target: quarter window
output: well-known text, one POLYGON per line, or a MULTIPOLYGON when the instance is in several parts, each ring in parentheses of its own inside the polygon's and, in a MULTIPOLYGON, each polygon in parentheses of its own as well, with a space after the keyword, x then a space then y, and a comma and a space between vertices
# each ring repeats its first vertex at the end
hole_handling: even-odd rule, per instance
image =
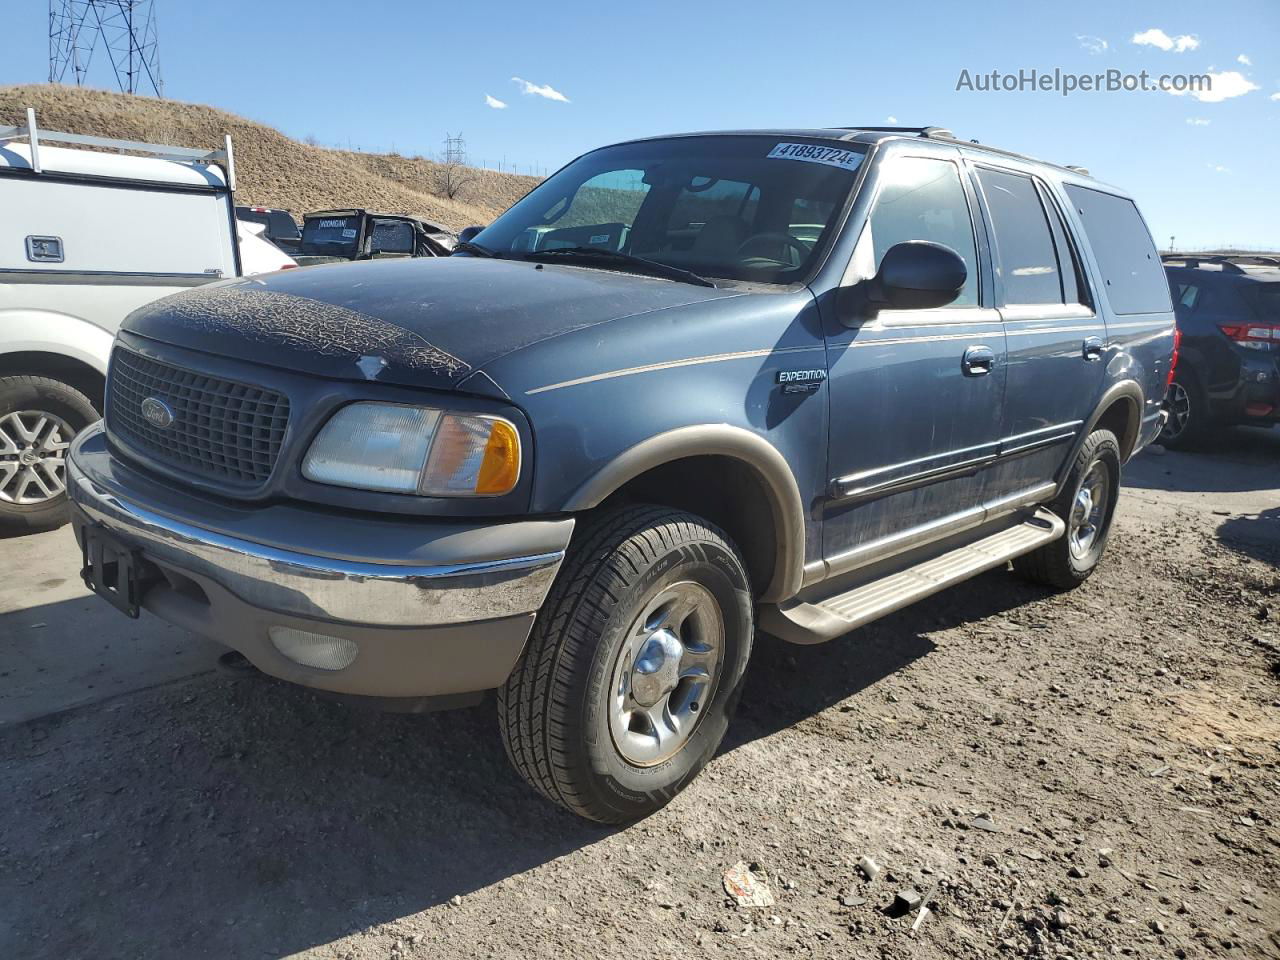
POLYGON ((904 157, 888 161, 881 174, 883 182, 868 224, 876 268, 888 250, 897 243, 915 240, 931 241, 945 245, 961 256, 967 267, 966 285, 952 305, 971 306, 978 303, 978 266, 971 215, 957 166, 949 161, 930 158, 904 157))
POLYGON ((980 167, 978 175, 989 212, 995 238, 997 275, 1003 283, 1003 304, 1059 304, 1064 302, 1061 275, 1052 234, 1044 209, 1034 183, 1029 177, 980 167))
POLYGON ((1129 199, 1068 183, 1064 190, 1078 211, 1090 246, 1097 261, 1108 300, 1113 311, 1118 314, 1155 313, 1167 312, 1170 308, 1169 290, 1154 242, 1134 203, 1129 199))

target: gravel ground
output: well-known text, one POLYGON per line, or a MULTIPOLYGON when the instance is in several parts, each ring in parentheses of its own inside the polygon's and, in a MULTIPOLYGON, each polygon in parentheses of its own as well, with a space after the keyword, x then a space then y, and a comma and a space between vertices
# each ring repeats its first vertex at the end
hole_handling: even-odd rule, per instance
POLYGON ((1275 478, 1280 442, 1249 449, 1136 460, 1103 568, 1078 591, 1058 597, 996 571, 829 645, 801 649, 761 638, 731 741, 698 781, 658 815, 622 831, 588 825, 543 803, 507 768, 490 706, 423 718, 356 711, 278 683, 205 674, 0 729, 0 784, 10 812, 0 824, 0 957, 621 957, 778 956, 923 958, 1013 956, 1280 957, 1280 510, 1275 478), (739 861, 756 865, 776 904, 742 909, 724 894, 722 873, 739 861), (894 895, 911 887, 929 910, 896 914, 894 895), (882 869, 871 882, 856 867, 866 856, 882 869))

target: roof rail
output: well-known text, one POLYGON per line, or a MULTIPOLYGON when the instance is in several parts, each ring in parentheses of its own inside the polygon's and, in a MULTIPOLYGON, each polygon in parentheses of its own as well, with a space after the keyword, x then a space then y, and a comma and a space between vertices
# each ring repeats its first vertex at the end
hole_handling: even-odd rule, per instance
POLYGON ((1066 169, 1082 176, 1091 177, 1091 174, 1088 168, 1082 166, 1069 164, 1064 167, 1066 169))
POLYGON ((1245 273, 1241 266, 1280 266, 1280 257, 1262 255, 1240 254, 1182 254, 1169 253, 1160 255, 1162 263, 1180 262, 1189 268, 1197 268, 1203 264, 1220 265, 1225 272, 1245 273))
POLYGON ((911 134, 922 137, 933 138, 956 139, 954 133, 948 128, 937 126, 911 127, 899 126, 874 126, 852 125, 852 126, 838 128, 858 131, 911 134))
POLYGON ((29 141, 33 173, 43 172, 38 149, 42 141, 131 151, 150 154, 163 159, 220 164, 226 175, 227 185, 230 190, 235 191, 235 171, 233 147, 230 135, 226 135, 223 148, 211 151, 201 149, 91 136, 38 129, 34 108, 27 107, 25 126, 0 126, 0 145, 13 140, 25 138, 29 141))

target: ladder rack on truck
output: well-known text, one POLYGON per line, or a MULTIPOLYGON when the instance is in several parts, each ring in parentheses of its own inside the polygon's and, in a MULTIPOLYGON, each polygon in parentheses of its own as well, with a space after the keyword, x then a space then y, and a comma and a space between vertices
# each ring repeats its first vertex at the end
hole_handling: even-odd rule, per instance
POLYGON ((208 150, 44 130, 38 128, 34 108, 26 108, 26 125, 0 127, 0 144, 24 138, 29 142, 32 171, 37 174, 42 172, 39 150, 41 141, 146 153, 164 159, 220 165, 223 170, 228 190, 235 191, 235 171, 232 138, 227 134, 222 149, 208 150))

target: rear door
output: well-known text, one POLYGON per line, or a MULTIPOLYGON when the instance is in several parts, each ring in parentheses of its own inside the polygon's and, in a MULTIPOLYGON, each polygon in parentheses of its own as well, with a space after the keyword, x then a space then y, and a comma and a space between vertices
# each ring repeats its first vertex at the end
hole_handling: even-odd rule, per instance
POLYGON ((913 240, 936 241, 956 251, 968 266, 967 284, 953 305, 933 310, 881 310, 874 315, 847 318, 855 326, 833 325, 828 328, 829 393, 831 405, 829 453, 831 483, 824 514, 824 548, 833 574, 854 567, 913 530, 963 515, 982 516, 985 470, 994 460, 1000 436, 1005 344, 999 315, 987 306, 981 241, 974 227, 973 200, 955 153, 938 151, 929 156, 890 155, 876 165, 873 206, 858 240, 845 285, 874 275, 886 251, 895 244, 913 240))
POLYGON ((1056 200, 1041 179, 1020 171, 977 162, 972 165, 991 241, 997 306, 1004 321, 1008 354, 999 465, 991 477, 992 495, 1013 495, 1052 481, 1099 398, 1103 386, 1107 354, 1107 330, 1080 265, 1080 257, 1056 200))

